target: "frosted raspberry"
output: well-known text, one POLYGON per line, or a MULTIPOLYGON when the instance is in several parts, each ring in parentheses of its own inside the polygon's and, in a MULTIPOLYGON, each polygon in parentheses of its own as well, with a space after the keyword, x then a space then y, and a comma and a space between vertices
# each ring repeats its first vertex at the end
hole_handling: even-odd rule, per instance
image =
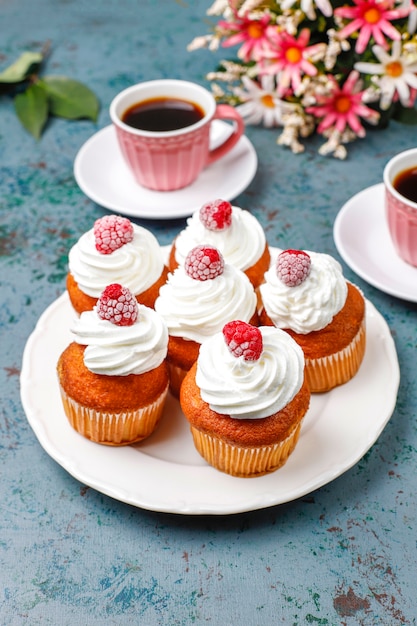
POLYGON ((202 206, 199 213, 200 220, 207 229, 213 231, 220 231, 230 227, 232 220, 232 207, 230 203, 221 199, 217 199, 202 206))
POLYGON ((223 334, 229 349, 236 358, 243 356, 245 361, 255 361, 259 359, 263 348, 263 341, 261 331, 256 327, 248 323, 238 320, 227 323, 223 328, 223 334))
POLYGON ((190 277, 196 280, 204 281, 209 279, 213 279, 222 274, 224 269, 224 260, 220 252, 214 247, 206 245, 200 245, 193 248, 186 257, 184 265, 185 271, 190 277))
POLYGON ((302 283, 306 279, 310 272, 311 266, 311 258, 307 253, 301 250, 293 250, 289 249, 284 251, 279 254, 276 265, 277 275, 284 284, 290 287, 294 287, 302 283))
POLYGON ((116 283, 107 286, 100 296, 96 306, 96 312, 101 319, 110 321, 112 323, 119 326, 129 326, 135 323, 139 315, 138 305, 135 297, 131 294, 130 290, 116 283))
POLYGON ((105 216, 96 220, 93 231, 94 233, 96 249, 102 254, 110 254, 115 250, 121 247, 132 240, 134 235, 133 226, 129 220, 120 216, 111 215, 109 216, 105 216))

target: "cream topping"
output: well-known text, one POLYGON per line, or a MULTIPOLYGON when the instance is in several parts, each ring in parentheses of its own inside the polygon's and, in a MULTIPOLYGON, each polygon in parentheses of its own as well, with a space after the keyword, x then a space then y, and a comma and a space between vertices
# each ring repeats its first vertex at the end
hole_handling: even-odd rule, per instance
POLYGON ((197 364, 196 383, 200 390, 202 399, 209 404, 210 408, 218 413, 239 419, 258 419, 267 417, 281 410, 291 401, 301 388, 304 377, 304 357, 301 349, 288 333, 274 327, 260 327, 263 339, 263 351, 258 361, 245 361, 243 357, 236 358, 230 351, 221 331, 208 339, 201 345, 197 364))
POLYGON ((155 309, 164 319, 168 327, 170 335, 185 338, 200 343, 209 336, 222 329, 225 323, 234 319, 238 319, 248 322, 252 317, 256 309, 256 295, 250 282, 245 274, 231 265, 225 264, 223 273, 215 278, 203 281, 196 280, 187 275, 183 267, 179 266, 174 272, 169 274, 167 282, 161 287, 159 295, 155 303, 155 309))
POLYGON ((82 291, 92 297, 98 298, 107 285, 114 283, 121 283, 130 290, 132 294, 137 295, 144 292, 160 277, 163 270, 164 263, 161 249, 157 240, 151 232, 140 226, 132 224, 134 232, 133 240, 110 254, 100 254, 96 249, 93 229, 87 231, 71 249, 69 253, 69 270, 82 291))
POLYGON ((286 286, 277 275, 275 261, 265 275, 265 282, 260 287, 260 291, 264 308, 266 312, 276 327, 281 328, 288 328, 299 334, 305 334, 322 329, 330 323, 335 315, 342 309, 346 301, 347 293, 347 284, 342 272, 341 266, 336 259, 326 254, 307 251, 311 258, 311 270, 308 276, 300 285, 293 287, 286 286))
POLYGON ((132 326, 118 326, 107 320, 100 319, 95 310, 83 312, 79 318, 75 320, 71 329, 76 342, 87 346, 84 353, 84 363, 89 370, 97 374, 123 376, 131 374, 142 374, 159 366, 166 357, 168 341, 168 330, 163 320, 154 310, 139 304, 138 320, 132 326))
POLYGON ((216 247, 222 254, 225 261, 244 271, 255 264, 264 252, 266 241, 264 230, 256 218, 250 213, 238 207, 232 206, 232 222, 229 228, 219 231, 212 231, 206 228, 200 220, 198 210, 188 219, 186 228, 180 232, 175 241, 175 259, 182 266, 189 251, 197 245, 206 244, 216 247))

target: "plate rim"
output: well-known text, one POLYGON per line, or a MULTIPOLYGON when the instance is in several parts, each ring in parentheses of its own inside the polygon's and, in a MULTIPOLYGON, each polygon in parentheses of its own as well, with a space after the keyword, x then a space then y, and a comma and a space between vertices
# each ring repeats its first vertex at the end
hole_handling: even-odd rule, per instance
MULTIPOLYGON (((120 202, 113 203, 102 198, 87 182, 82 170, 89 151, 104 136, 111 135, 114 130, 113 125, 109 124, 99 130, 91 136, 82 144, 75 157, 73 167, 74 178, 81 191, 96 204, 108 210, 117 212, 130 217, 151 220, 182 219, 190 216, 198 207, 185 203, 184 208, 173 211, 171 210, 150 208, 146 210, 133 210, 124 207, 120 202)), ((238 183, 227 193, 222 194, 225 200, 231 201, 244 191, 252 182, 256 174, 258 166, 258 159, 256 151, 252 143, 244 133, 234 148, 223 157, 206 169, 217 167, 223 161, 232 157, 242 144, 250 159, 250 167, 248 167, 246 177, 239 178, 238 183)), ((169 199, 175 197, 176 194, 188 194, 190 188, 169 192, 158 192, 146 189, 138 185, 138 189, 144 193, 153 195, 161 199, 165 199, 169 206, 169 199)), ((227 126, 227 123, 220 120, 213 120, 219 126, 227 126)), ((198 185, 198 180, 192 185, 198 185)), ((116 136, 114 132, 114 140, 116 136)))
MULTIPOLYGON (((237 496, 225 505, 218 506, 214 503, 205 501, 203 496, 199 503, 186 502, 186 498, 173 504, 169 501, 152 501, 141 494, 131 494, 120 487, 117 491, 100 481, 99 477, 88 476, 79 463, 78 458, 68 457, 60 450, 56 450, 56 442, 51 441, 38 414, 42 411, 42 407, 32 407, 29 399, 30 377, 30 360, 33 355, 33 349, 54 310, 64 305, 70 307, 68 295, 65 291, 45 309, 28 339, 23 354, 21 376, 21 400, 28 421, 40 444, 48 454, 52 458, 77 480, 115 499, 137 507, 158 512, 173 513, 192 515, 226 515, 262 509, 296 500, 331 482, 354 466, 374 444, 390 419, 395 408, 400 380, 400 371, 395 344, 386 321, 373 304, 367 299, 367 320, 375 318, 384 334, 384 350, 389 352, 390 380, 392 387, 390 394, 390 402, 386 401, 384 405, 384 413, 373 426, 371 430, 366 432, 361 440, 361 445, 348 462, 333 468, 318 479, 313 476, 295 493, 281 497, 275 491, 270 489, 269 482, 265 481, 264 489, 260 488, 260 496, 256 489, 249 500, 241 499, 237 496)), ((202 475, 228 489, 239 484, 234 481, 261 481, 265 478, 272 477, 270 483, 274 483, 273 477, 275 473, 252 479, 240 479, 228 476, 207 465, 197 467, 198 476, 202 475)), ((105 451, 103 455, 112 454, 118 458, 129 446, 122 448, 110 448, 93 443, 76 434, 81 448, 91 450, 93 446, 105 451)), ((141 461, 153 471, 160 472, 164 475, 165 470, 172 469, 172 462, 144 455, 147 459, 141 461)), ((338 389, 327 393, 332 394, 337 393, 338 389)), ((284 467, 277 472, 283 472, 284 467)))
MULTIPOLYGON (((352 196, 343 204, 335 218, 333 228, 333 238, 337 249, 340 255, 348 266, 359 276, 369 284, 387 294, 409 302, 417 302, 417 296, 409 293, 401 289, 386 284, 378 280, 368 273, 359 265, 348 251, 344 243, 343 234, 343 223, 347 216, 355 205, 356 202, 360 201, 361 197, 372 196, 382 193, 384 188, 384 183, 378 183, 363 189, 352 196)), ((412 267, 406 264, 408 268, 412 267)), ((417 277, 417 268, 416 270, 416 279, 417 277)))

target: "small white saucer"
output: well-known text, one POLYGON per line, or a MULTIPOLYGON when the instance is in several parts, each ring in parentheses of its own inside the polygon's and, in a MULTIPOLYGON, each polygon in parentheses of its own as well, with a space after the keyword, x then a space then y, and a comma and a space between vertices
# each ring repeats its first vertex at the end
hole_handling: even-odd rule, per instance
POLYGON ((357 274, 370 284, 384 292, 399 298, 412 302, 417 302, 417 269, 403 261, 397 254, 392 243, 385 217, 384 194, 384 184, 380 183, 363 190, 351 198, 342 208, 338 214, 334 223, 333 233, 335 244, 342 258, 357 274))
MULTIPOLYGON (((251 143, 246 136, 242 136, 236 146, 225 156, 204 170, 193 184, 183 189, 170 192, 158 192, 147 189, 136 183, 130 171, 125 164, 118 144, 114 127, 111 125, 104 128, 91 137, 79 150, 74 163, 74 173, 76 181, 83 192, 92 200, 103 207, 115 212, 133 217, 153 219, 167 219, 187 217, 207 201, 218 198, 230 201, 241 193, 252 181, 257 169, 257 155, 251 143)), ((211 145, 216 146, 231 130, 231 125, 216 119, 211 126, 211 145)))

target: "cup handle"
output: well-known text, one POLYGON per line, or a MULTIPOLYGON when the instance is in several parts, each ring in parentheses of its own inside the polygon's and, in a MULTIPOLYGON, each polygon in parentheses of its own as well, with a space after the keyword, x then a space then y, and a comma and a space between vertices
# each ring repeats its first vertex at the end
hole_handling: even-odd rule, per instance
POLYGON ((209 152, 207 166, 222 157, 232 149, 237 143, 244 132, 245 127, 242 116, 237 112, 235 108, 230 105, 224 104, 218 104, 214 115, 212 119, 217 119, 230 120, 234 122, 234 131, 222 144, 209 152))

